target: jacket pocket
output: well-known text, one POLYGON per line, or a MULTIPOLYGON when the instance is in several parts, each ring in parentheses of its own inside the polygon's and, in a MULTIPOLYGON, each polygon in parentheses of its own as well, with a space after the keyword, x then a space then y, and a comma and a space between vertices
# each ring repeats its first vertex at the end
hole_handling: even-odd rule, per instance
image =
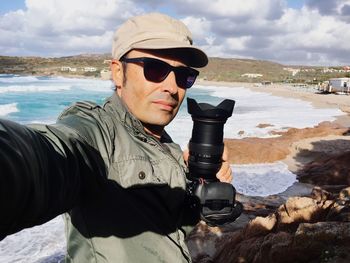
POLYGON ((115 179, 121 186, 125 188, 138 187, 143 187, 150 186, 167 184, 161 174, 156 172, 151 162, 147 157, 141 156, 131 156, 129 158, 112 163, 112 177, 114 177, 110 179, 115 179))

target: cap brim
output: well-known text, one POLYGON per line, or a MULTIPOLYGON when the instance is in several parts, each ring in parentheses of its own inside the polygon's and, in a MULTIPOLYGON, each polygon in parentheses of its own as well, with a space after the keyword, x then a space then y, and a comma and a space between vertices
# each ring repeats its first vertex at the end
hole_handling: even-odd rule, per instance
POLYGON ((136 43, 132 45, 132 49, 148 49, 152 50, 161 49, 181 49, 185 58, 186 56, 187 65, 191 67, 195 67, 200 68, 206 66, 208 63, 208 58, 206 54, 200 49, 191 45, 187 45, 182 42, 171 41, 162 39, 152 39, 136 43))

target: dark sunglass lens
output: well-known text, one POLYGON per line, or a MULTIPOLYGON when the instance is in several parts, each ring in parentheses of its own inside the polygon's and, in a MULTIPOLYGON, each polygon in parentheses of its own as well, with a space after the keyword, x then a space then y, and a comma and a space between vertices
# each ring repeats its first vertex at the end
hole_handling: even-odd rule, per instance
POLYGON ((176 70, 176 81, 178 86, 186 89, 191 87, 194 83, 197 75, 189 69, 184 67, 181 67, 176 70))
POLYGON ((146 79, 153 82, 161 82, 166 78, 170 71, 169 72, 169 68, 167 64, 161 61, 153 60, 148 60, 150 61, 145 61, 144 66, 144 74, 146 79))
POLYGON ((196 76, 188 76, 187 79, 186 84, 187 88, 193 87, 192 86, 194 83, 196 79, 196 76))

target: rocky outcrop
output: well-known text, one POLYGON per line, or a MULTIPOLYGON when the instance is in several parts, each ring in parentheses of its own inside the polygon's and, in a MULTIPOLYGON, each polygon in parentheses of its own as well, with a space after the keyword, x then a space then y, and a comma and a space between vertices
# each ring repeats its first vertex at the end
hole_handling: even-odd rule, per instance
POLYGON ((291 128, 286 132, 274 132, 275 135, 280 135, 279 137, 269 138, 254 138, 232 139, 226 139, 225 143, 228 149, 229 155, 229 161, 234 164, 263 163, 269 163, 284 159, 291 152, 290 149, 293 143, 302 139, 332 135, 343 135, 348 132, 348 128, 329 122, 323 122, 313 128, 305 128, 303 129, 291 128))
MULTIPOLYGON (((309 197, 292 197, 267 216, 258 216, 252 219, 246 213, 238 221, 235 227, 231 224, 220 228, 211 228, 201 223, 188 239, 188 244, 194 258, 194 262, 243 262, 265 263, 282 262, 350 262, 350 187, 344 189, 336 196, 316 186, 309 197), (201 244, 201 237, 209 238, 201 244), (250 221, 245 225, 240 220, 250 221), (199 246, 204 243, 207 246, 199 246)), ((247 202, 243 206, 248 207, 247 202)))
MULTIPOLYGON (((209 227, 204 223, 199 224, 186 240, 194 262, 238 262, 242 263, 251 262, 255 263, 304 262, 326 262, 341 263, 350 262, 350 147, 349 129, 334 123, 324 122, 313 128, 299 129, 292 128, 274 138, 246 138, 238 140, 226 140, 230 162, 236 164, 272 162, 283 159, 297 175, 300 182, 295 184, 285 192, 280 194, 266 197, 257 197, 238 195, 237 199, 244 204, 244 213, 233 223, 218 227, 209 227), (287 161, 294 163, 292 168, 287 161)), ((259 127, 264 128, 262 123, 259 127)))

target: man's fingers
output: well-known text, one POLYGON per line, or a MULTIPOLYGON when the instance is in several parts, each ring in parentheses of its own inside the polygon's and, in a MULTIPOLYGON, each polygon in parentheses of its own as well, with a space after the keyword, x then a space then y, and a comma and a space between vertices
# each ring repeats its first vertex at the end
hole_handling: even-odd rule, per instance
POLYGON ((183 158, 186 165, 188 165, 189 151, 187 147, 183 152, 183 158))
POLYGON ((229 183, 231 182, 233 178, 232 174, 232 170, 229 163, 227 162, 223 162, 221 167, 216 176, 221 182, 225 182, 229 183))
POLYGON ((227 149, 226 145, 224 145, 224 148, 222 156, 222 160, 224 161, 228 161, 228 147, 227 149))
MULTIPOLYGON (((224 148, 222 156, 222 164, 219 171, 217 172, 216 177, 220 180, 218 181, 224 182, 231 183, 232 179, 233 179, 232 170, 229 162, 228 161, 228 150, 226 146, 224 146, 224 148)), ((183 157, 186 164, 188 164, 189 152, 188 148, 183 151, 183 157)))

